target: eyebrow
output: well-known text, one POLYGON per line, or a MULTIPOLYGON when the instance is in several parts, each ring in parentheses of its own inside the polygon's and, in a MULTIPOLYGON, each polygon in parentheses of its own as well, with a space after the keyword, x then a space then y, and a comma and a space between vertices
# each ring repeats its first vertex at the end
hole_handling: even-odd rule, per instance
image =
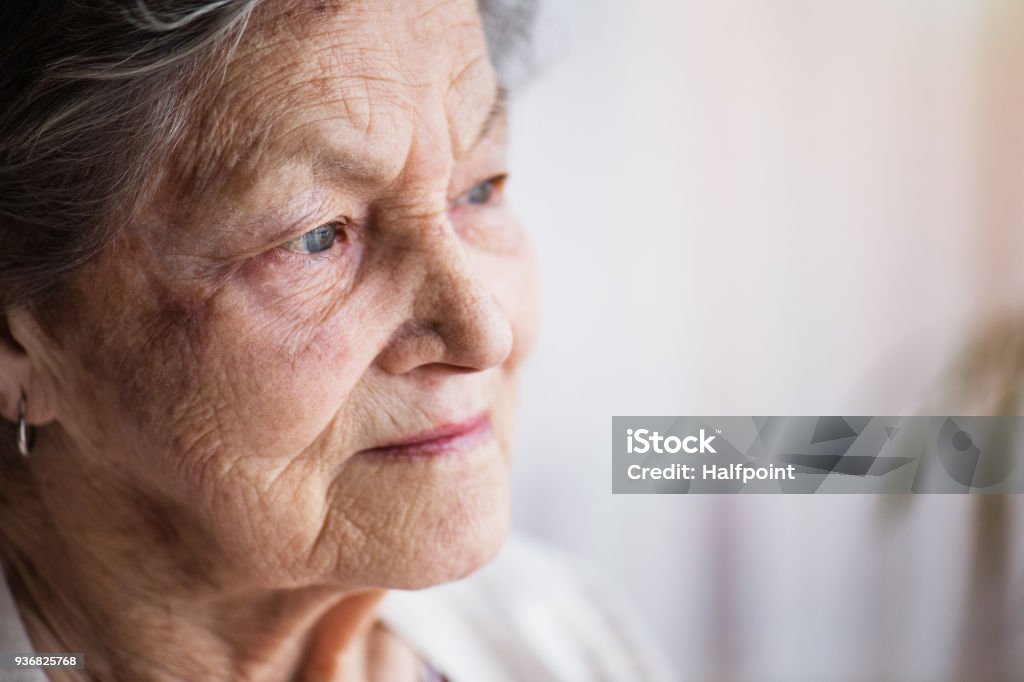
POLYGON ((468 151, 473 149, 490 134, 497 123, 504 120, 507 114, 508 89, 499 82, 496 87, 493 101, 487 116, 483 122, 479 131, 473 141, 465 151, 468 151))

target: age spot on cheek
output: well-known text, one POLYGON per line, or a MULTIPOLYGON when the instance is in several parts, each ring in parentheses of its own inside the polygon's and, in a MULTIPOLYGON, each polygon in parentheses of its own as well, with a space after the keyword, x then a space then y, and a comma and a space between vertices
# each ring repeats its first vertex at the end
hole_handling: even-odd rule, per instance
POLYGON ((136 416, 142 423, 154 425, 170 420, 186 404, 196 399, 208 360, 207 347, 211 341, 210 316, 212 307, 209 301, 190 293, 172 292, 158 285, 150 288, 149 293, 134 310, 128 310, 119 330, 102 351, 111 370, 109 377, 118 388, 121 409, 136 416), (165 404, 172 396, 179 396, 173 405, 165 404))

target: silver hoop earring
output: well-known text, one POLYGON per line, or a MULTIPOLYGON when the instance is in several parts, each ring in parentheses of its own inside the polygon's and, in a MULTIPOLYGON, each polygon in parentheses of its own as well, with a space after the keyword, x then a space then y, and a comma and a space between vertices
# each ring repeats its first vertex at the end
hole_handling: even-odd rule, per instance
POLYGON ((19 418, 17 428, 17 439, 18 449, 23 457, 28 457, 34 444, 35 434, 35 429, 27 424, 26 417, 26 396, 22 391, 19 404, 19 418))

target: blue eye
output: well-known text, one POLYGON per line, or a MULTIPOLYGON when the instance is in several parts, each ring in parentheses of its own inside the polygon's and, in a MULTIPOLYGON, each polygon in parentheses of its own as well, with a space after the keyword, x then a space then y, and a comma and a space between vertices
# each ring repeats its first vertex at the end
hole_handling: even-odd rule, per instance
POLYGON ((463 203, 474 205, 485 205, 491 203, 495 196, 501 189, 505 181, 507 176, 503 174, 489 179, 474 186, 463 197, 463 203))
POLYGON ((332 246, 336 238, 338 222, 331 222, 319 226, 285 243, 282 247, 292 252, 311 254, 326 251, 332 246))

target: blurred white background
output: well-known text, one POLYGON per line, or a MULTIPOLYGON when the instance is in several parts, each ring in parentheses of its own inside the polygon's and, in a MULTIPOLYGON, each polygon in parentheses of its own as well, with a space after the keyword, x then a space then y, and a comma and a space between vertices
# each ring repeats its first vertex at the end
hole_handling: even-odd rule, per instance
POLYGON ((901 414, 919 411, 972 328, 1024 305, 1024 6, 1019 0, 862 0, 826 3, 809 0, 544 0, 536 41, 542 69, 514 100, 511 197, 535 239, 545 291, 545 325, 524 379, 514 510, 519 527, 584 557, 610 575, 639 606, 685 679, 762 680, 956 679, 967 670, 1024 679, 1024 528, 1020 498, 1008 498, 1009 513, 990 518, 974 498, 613 496, 610 492, 610 416, 617 414, 901 414), (997 525, 1000 555, 994 579, 974 554, 979 530, 997 525), (971 607, 1005 604, 1006 614, 977 619, 971 607))

